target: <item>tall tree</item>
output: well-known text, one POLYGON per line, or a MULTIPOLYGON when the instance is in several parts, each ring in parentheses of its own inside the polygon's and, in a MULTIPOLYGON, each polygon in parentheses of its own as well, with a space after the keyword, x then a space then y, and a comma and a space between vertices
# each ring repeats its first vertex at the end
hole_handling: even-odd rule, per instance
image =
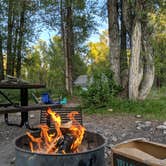
MULTIPOLYGON (((22 55, 23 41, 24 32, 25 20, 26 4, 27 3, 26 0, 23 0, 20 5, 21 7, 21 9, 19 19, 19 33, 18 37, 19 36, 17 48, 18 49, 17 54, 17 58, 16 73, 17 77, 20 77, 21 75, 21 59, 22 55)), ((17 39, 17 34, 16 35, 16 41, 17 39)), ((17 29, 16 28, 16 33, 17 33, 17 29)))
POLYGON ((153 83, 154 77, 154 65, 151 46, 150 41, 150 37, 152 33, 150 29, 149 22, 148 13, 152 11, 155 5, 154 2, 139 0, 141 1, 113 0, 107 1, 108 7, 109 34, 110 42, 110 50, 111 64, 111 68, 114 74, 114 79, 118 85, 121 83, 121 86, 126 88, 128 84, 128 91, 129 99, 137 100, 138 99, 145 99, 150 91, 153 83), (127 63, 127 49, 129 49, 131 53, 129 59, 130 61, 128 67, 127 63), (124 79, 123 75, 126 70, 125 76, 129 77, 125 82, 125 84, 123 84, 124 79), (128 72, 128 68, 129 66, 129 75, 128 72), (121 82, 119 81, 121 77, 121 82), (121 41, 119 44, 119 40, 121 41))
MULTIPOLYGON (((129 77, 129 98, 132 99, 136 100, 138 98, 139 92, 139 86, 141 82, 143 74, 142 65, 141 63, 140 65, 140 59, 141 59, 140 55, 141 51, 141 39, 142 35, 141 30, 141 24, 140 19, 138 13, 136 15, 133 23, 133 27, 131 35, 131 55, 130 60, 129 77)), ((140 6, 139 2, 137 2, 136 5, 136 10, 139 10, 140 6)))
POLYGON ((123 7, 125 2, 123 1, 125 0, 121 0, 119 3, 119 12, 121 25, 120 30, 120 70, 121 86, 123 87, 125 96, 129 95, 128 94, 128 72, 129 74, 128 69, 128 65, 127 61, 128 63, 127 56, 127 33, 125 24, 124 17, 123 13, 124 9, 123 7))
POLYGON ((66 89, 69 95, 73 94, 72 93, 73 78, 73 70, 72 70, 74 65, 73 60, 75 57, 75 52, 83 46, 83 44, 92 31, 92 27, 94 27, 94 15, 95 9, 94 7, 97 2, 93 2, 90 0, 77 1, 77 0, 72 1, 72 0, 62 0, 58 1, 49 1, 49 3, 45 1, 42 1, 45 10, 44 11, 42 17, 49 27, 51 26, 51 28, 58 30, 59 33, 61 33, 62 39, 63 51, 65 59, 65 65, 66 89), (49 17, 50 19, 47 18, 49 17))
POLYGON ((153 31, 150 29, 149 22, 148 12, 153 10, 153 6, 150 1, 139 1, 141 2, 136 1, 134 5, 135 5, 135 12, 134 20, 132 26, 131 48, 130 68, 129 77, 129 98, 134 100, 138 99, 142 100, 146 98, 150 91, 153 84, 155 71, 154 73, 154 64, 152 52, 152 48, 150 42, 150 35, 151 37, 153 31), (144 8, 144 12, 142 12, 143 10, 144 8))
POLYGON ((14 13, 14 7, 15 1, 11 0, 9 0, 8 3, 8 25, 7 30, 8 34, 7 39, 7 74, 12 75, 13 67, 14 67, 12 61, 13 61, 12 50, 12 43, 13 37, 12 32, 13 34, 13 29, 14 13))
POLYGON ((73 8, 72 1, 70 0, 68 0, 64 2, 61 0, 61 5, 60 3, 61 9, 61 32, 63 40, 63 46, 65 61, 65 75, 66 89, 70 96, 71 94, 72 96, 72 58, 74 55, 74 40, 73 27, 73 8))
POLYGON ((111 69, 114 74, 114 79, 116 82, 116 83, 120 85, 120 46, 119 30, 118 23, 118 1, 116 0, 108 0, 107 3, 108 15, 109 37, 110 59, 111 69))
POLYGON ((4 19, 5 12, 4 5, 5 7, 5 2, 4 1, 0 1, 0 80, 3 80, 4 78, 4 67, 3 63, 4 65, 3 56, 3 50, 4 36, 4 32, 3 34, 4 29, 4 25, 3 25, 5 20, 4 19))
POLYGON ((1 3, 4 4, 0 7, 5 11, 5 15, 3 17, 3 21, 0 20, 1 25, 0 26, 1 30, 3 27, 3 33, 1 33, 3 37, 3 53, 7 55, 7 69, 6 74, 13 75, 17 75, 15 76, 20 77, 21 73, 21 63, 23 56, 24 51, 28 44, 33 41, 33 39, 37 36, 35 33, 38 29, 39 28, 34 28, 38 21, 38 19, 36 22, 36 11, 40 10, 39 9, 39 6, 38 1, 34 1, 32 0, 28 1, 24 0, 11 0, 5 1, 7 0, 2 0, 1 3), (7 45, 7 47, 4 46, 7 45))

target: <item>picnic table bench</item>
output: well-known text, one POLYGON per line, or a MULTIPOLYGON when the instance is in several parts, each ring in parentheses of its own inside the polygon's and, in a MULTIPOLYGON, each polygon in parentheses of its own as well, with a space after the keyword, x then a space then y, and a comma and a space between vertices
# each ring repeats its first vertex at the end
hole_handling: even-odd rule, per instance
POLYGON ((17 82, 12 82, 14 83, 9 82, 5 82, 1 83, 0 81, 0 89, 19 89, 20 91, 20 105, 17 103, 12 102, 6 94, 1 91, 0 90, 0 95, 1 95, 9 102, 7 103, 0 104, 0 114, 4 114, 5 121, 7 125, 13 125, 21 127, 25 126, 26 128, 31 129, 32 129, 29 125, 28 116, 28 112, 30 111, 41 110, 40 121, 40 123, 44 123, 51 127, 53 125, 50 118, 45 115, 47 115, 46 112, 48 107, 53 108, 51 109, 56 112, 61 115, 62 121, 62 122, 66 122, 69 120, 67 116, 68 113, 72 111, 76 111, 80 113, 75 117, 77 121, 81 123, 82 125, 82 112, 81 108, 77 106, 71 107, 69 106, 65 107, 61 107, 61 104, 54 104, 56 103, 50 104, 44 104, 38 103, 33 105, 29 105, 28 102, 28 90, 31 89, 45 88, 45 85, 38 84, 34 84, 17 82), (11 124, 8 120, 8 114, 11 113, 15 113, 17 112, 21 112, 21 123, 19 124, 11 124))
MULTIPOLYGON (((16 89, 20 90, 20 105, 17 104, 12 102, 8 97, 6 94, 1 91, 0 92, 1 95, 5 98, 8 103, 1 104, 1 108, 0 106, 1 113, 4 112, 5 122, 9 125, 13 125, 20 126, 20 127, 25 126, 26 128, 30 128, 28 120, 28 110, 29 110, 33 109, 28 105, 28 90, 30 89, 34 89, 45 88, 45 85, 39 84, 34 84, 18 82, 1 82, 0 85, 0 89, 16 89), (8 122, 8 113, 10 112, 21 112, 21 123, 19 125, 17 124, 12 124, 8 122)), ((33 107, 34 109, 38 107, 37 106, 33 107)))
POLYGON ((52 108, 57 107, 55 108, 60 107, 56 104, 57 105, 53 104, 33 104, 35 105, 23 106, 10 106, 12 105, 5 107, 0 107, 0 114, 16 113, 19 112, 23 113, 24 112, 34 111, 36 110, 47 109, 48 107, 52 108))

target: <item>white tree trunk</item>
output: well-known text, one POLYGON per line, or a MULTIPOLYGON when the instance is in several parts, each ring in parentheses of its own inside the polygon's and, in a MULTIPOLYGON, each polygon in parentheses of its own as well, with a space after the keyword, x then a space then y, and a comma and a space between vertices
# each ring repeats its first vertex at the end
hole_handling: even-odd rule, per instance
POLYGON ((139 93, 139 88, 140 82, 142 75, 142 69, 140 72, 140 62, 141 44, 141 22, 138 20, 136 20, 134 25, 133 28, 131 40, 131 55, 130 60, 129 77, 129 99, 137 100, 139 93))
POLYGON ((150 44, 149 45, 148 41, 144 40, 143 43, 143 49, 145 54, 144 57, 145 62, 144 67, 143 79, 141 83, 138 99, 143 100, 146 98, 150 91, 153 84, 155 72, 155 70, 152 54, 152 50, 150 44))

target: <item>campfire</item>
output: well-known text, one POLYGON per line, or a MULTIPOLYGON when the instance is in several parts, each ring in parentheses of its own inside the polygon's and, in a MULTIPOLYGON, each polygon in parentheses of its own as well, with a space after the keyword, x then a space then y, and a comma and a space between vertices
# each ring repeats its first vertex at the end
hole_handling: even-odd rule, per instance
POLYGON ((78 112, 73 111, 68 114, 64 113, 60 113, 62 117, 56 113, 57 109, 55 110, 48 108, 46 112, 48 120, 51 120, 51 130, 46 124, 40 125, 40 131, 36 131, 31 133, 27 132, 26 135, 23 135, 17 138, 15 142, 16 156, 16 166, 45 166, 49 165, 54 166, 105 166, 104 151, 105 141, 103 137, 99 134, 92 132, 87 131, 80 123, 76 120, 78 116, 78 112), (69 120, 62 123, 64 118, 69 120))
POLYGON ((75 111, 71 112, 67 115, 70 121, 64 124, 61 123, 61 117, 55 112, 50 109, 52 108, 48 108, 47 112, 48 116, 50 116, 54 124, 54 129, 51 130, 47 125, 41 125, 39 126, 41 130, 40 133, 40 137, 36 137, 31 134, 32 133, 27 132, 27 134, 30 140, 29 143, 29 147, 31 152, 43 153, 48 154, 63 153, 61 154, 71 153, 75 153, 79 152, 79 148, 78 150, 79 145, 81 145, 84 135, 85 131, 85 129, 75 118, 75 116, 79 113, 75 111))

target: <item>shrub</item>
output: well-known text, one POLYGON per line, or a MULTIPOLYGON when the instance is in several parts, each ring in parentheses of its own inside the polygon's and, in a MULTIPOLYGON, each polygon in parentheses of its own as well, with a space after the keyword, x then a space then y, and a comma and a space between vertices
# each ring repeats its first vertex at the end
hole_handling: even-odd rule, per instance
POLYGON ((92 78, 89 82, 89 85, 87 91, 82 91, 81 95, 83 100, 83 104, 88 107, 91 106, 99 107, 107 105, 107 104, 109 101, 110 96, 114 96, 119 92, 121 88, 115 84, 115 83, 113 80, 113 73, 109 70, 106 70, 102 71, 95 71, 92 76, 92 78))

